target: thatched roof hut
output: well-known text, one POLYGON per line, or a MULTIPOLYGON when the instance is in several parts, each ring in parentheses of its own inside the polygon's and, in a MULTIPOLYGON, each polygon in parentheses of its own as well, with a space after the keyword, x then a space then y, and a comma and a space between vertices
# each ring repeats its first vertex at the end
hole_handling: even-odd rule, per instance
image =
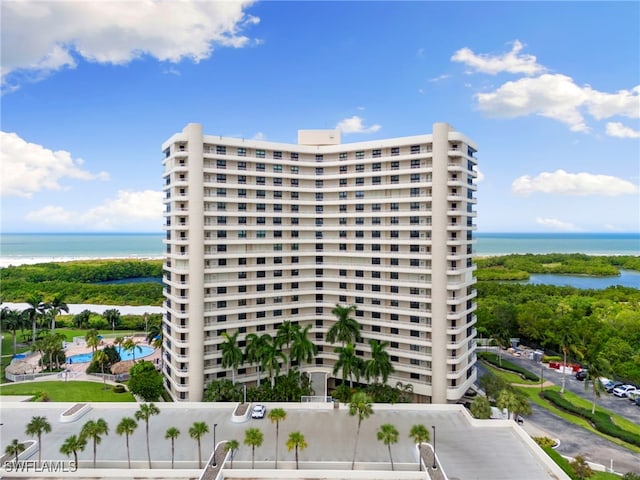
POLYGON ((13 375, 17 375, 32 374, 37 368, 33 365, 25 361, 19 360, 20 361, 15 361, 6 367, 6 372, 13 375))
POLYGON ((111 366, 111 373, 115 375, 123 374, 124 373, 128 373, 130 369, 134 364, 133 360, 127 360, 125 361, 121 361, 116 363, 111 366))

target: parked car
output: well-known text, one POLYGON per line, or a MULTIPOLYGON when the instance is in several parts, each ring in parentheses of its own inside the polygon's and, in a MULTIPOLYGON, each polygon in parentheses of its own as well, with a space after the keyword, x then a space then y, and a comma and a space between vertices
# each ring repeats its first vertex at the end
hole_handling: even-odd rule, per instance
POLYGON ((614 389, 612 393, 616 396, 622 398, 626 397, 629 393, 634 392, 637 390, 635 386, 628 384, 620 386, 614 389))
POLYGON ((260 419, 264 418, 266 412, 266 408, 263 404, 258 404, 253 407, 251 416, 255 419, 260 419))
POLYGON ((576 372, 575 377, 578 381, 584 381, 587 377, 587 371, 585 370, 578 370, 580 371, 576 372))
POLYGON ((640 408, 640 396, 637 396, 635 400, 636 407, 637 406, 639 406, 640 408))
POLYGON ((636 398, 638 398, 640 395, 640 389, 635 389, 637 390, 633 391, 627 393, 627 397, 631 402, 635 402, 636 398))
POLYGON ((624 383, 622 382, 611 381, 608 385, 605 386, 607 393, 612 393, 614 389, 624 385, 624 383))

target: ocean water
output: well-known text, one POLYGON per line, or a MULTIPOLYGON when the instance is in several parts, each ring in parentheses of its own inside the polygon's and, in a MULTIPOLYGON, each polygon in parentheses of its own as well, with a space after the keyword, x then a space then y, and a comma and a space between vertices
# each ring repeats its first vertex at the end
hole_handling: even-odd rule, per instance
MULTIPOLYGON (((0 234, 0 267, 15 264, 77 259, 104 258, 161 258, 163 254, 163 233, 133 234, 124 233, 116 234, 95 233, 81 234, 10 234, 0 234)), ((475 255, 480 256, 487 256, 517 253, 523 254, 528 253, 583 253, 591 255, 640 255, 640 233, 616 234, 603 233, 591 234, 582 233, 576 234, 476 233, 475 255)))

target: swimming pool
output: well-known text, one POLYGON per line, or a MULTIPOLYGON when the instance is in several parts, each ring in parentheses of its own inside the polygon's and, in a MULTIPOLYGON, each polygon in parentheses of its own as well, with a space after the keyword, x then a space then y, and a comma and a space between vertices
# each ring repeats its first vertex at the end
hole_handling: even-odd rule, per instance
MULTIPOLYGON (((139 359, 150 355, 153 353, 154 349, 148 346, 140 345, 135 347, 134 351, 124 349, 120 346, 116 347, 122 361, 133 359, 135 354, 135 359, 139 359)), ((67 357, 67 363, 87 363, 91 361, 93 354, 92 352, 82 354, 78 354, 67 357)))

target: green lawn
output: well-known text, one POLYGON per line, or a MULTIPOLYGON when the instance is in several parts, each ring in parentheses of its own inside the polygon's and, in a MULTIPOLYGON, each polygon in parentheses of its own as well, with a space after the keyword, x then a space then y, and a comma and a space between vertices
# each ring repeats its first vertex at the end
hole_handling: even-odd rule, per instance
POLYGON ((117 393, 113 392, 112 387, 108 385, 108 389, 104 389, 103 383, 82 381, 46 381, 42 382, 32 382, 12 384, 3 384, 0 388, 0 395, 37 395, 42 392, 47 392, 50 401, 59 402, 131 402, 135 401, 132 394, 128 392, 122 393, 117 393))

